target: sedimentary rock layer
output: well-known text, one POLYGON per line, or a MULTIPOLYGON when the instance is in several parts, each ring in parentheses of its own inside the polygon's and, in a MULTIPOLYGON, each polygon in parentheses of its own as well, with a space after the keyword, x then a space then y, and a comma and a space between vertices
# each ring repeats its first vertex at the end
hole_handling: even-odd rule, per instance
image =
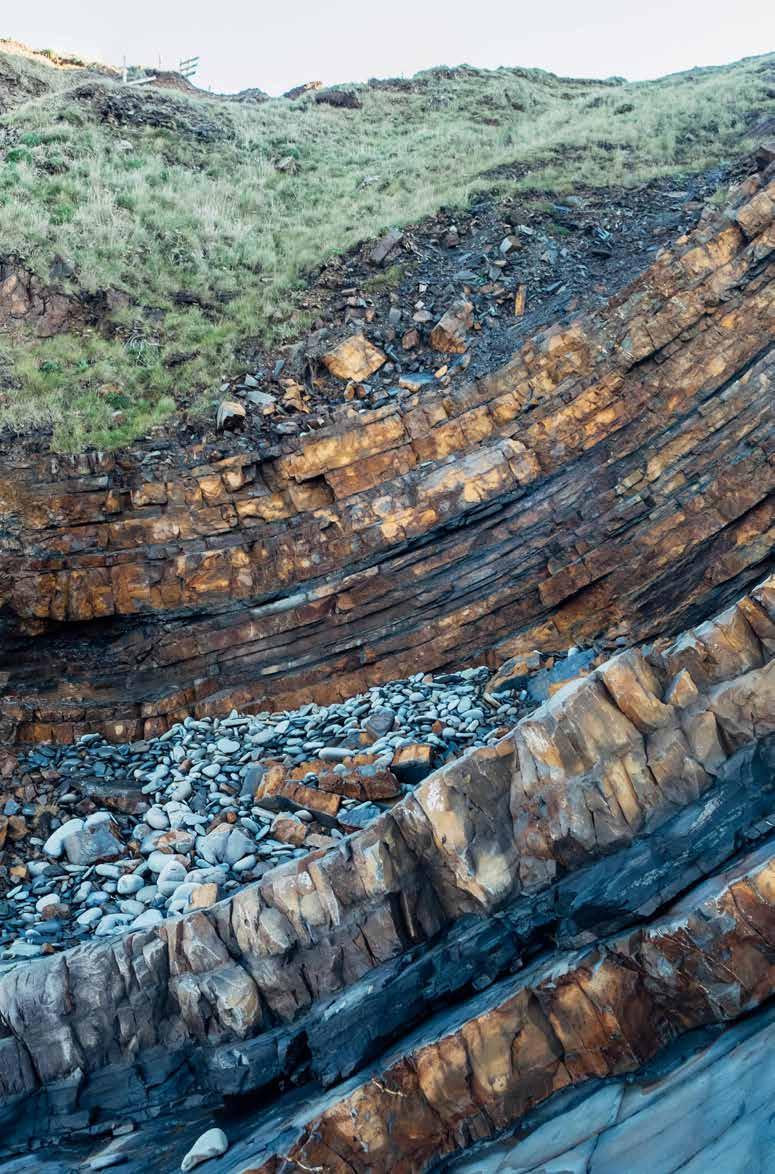
POLYGON ((515 1136, 480 1146, 438 1168, 462 1174, 557 1174, 561 1171, 582 1171, 586 1174, 707 1174, 711 1171, 735 1174, 768 1169, 775 1146, 775 1120, 770 1109, 775 1083, 775 1008, 771 1005, 719 1034, 706 1032, 690 1041, 684 1037, 633 1078, 591 1083, 553 1099, 515 1136))
POLYGON ((286 1119, 276 1112, 256 1129, 253 1158, 243 1152, 234 1168, 252 1174, 279 1174, 290 1169, 317 1169, 336 1174, 354 1171, 412 1173, 428 1170, 440 1157, 497 1134, 536 1105, 566 1087, 635 1070, 677 1036, 690 1029, 741 1015, 770 996, 775 982, 775 848, 771 844, 732 872, 702 886, 657 923, 603 943, 586 952, 535 966, 519 978, 506 981, 404 1043, 399 1054, 385 1057, 375 1068, 331 1095, 296 1110, 286 1119))
POLYGON ((344 414, 332 428, 296 440, 272 458, 248 451, 205 466, 195 448, 163 463, 145 451, 65 457, 12 456, 0 474, 3 719, 7 733, 21 739, 69 739, 88 729, 125 740, 160 731, 183 714, 289 705, 350 695, 369 682, 488 656, 492 662, 534 648, 556 651, 586 639, 632 642, 679 627, 722 606, 762 575, 772 551, 773 228, 773 168, 739 187, 729 210, 678 241, 601 311, 549 329, 525 345, 501 371, 472 383, 416 395, 365 415, 344 414))
MULTIPOLYGON (((497 1141, 485 1141, 458 1155, 449 1155, 431 1168, 468 1174, 557 1174, 575 1170, 587 1174, 709 1174, 710 1170, 735 1174, 767 1169, 775 1142, 775 1122, 771 1109, 775 1080, 775 1008, 771 1003, 723 1029, 716 1024, 679 1037, 639 1071, 620 1078, 593 1078, 562 1091, 537 1107, 497 1141)), ((60 1144, 5 1162, 5 1174, 73 1174, 96 1160, 111 1158, 127 1174, 167 1174, 178 1167, 182 1155, 202 1132, 216 1124, 225 1129, 231 1143, 228 1154, 209 1163, 206 1174, 237 1174, 245 1169, 255 1151, 255 1118, 193 1111, 176 1114, 172 1125, 167 1117, 147 1122, 121 1136, 60 1144)), ((296 1174, 302 1167, 290 1161, 282 1174, 296 1174)))
POLYGON ((246 1092, 311 1062, 315 1074, 330 1082, 352 1071, 415 1018, 484 977, 489 981, 519 962, 547 928, 564 938, 607 931, 653 908, 729 856, 742 834, 761 835, 771 827, 773 770, 768 740, 775 730, 775 582, 769 579, 719 616, 667 644, 622 653, 560 691, 493 748, 480 749, 438 771, 373 825, 334 848, 275 870, 226 901, 109 942, 96 942, 35 963, 16 966, 0 979, 0 1089, 6 1105, 0 1117, 23 1134, 83 1124, 106 1103, 118 1079, 129 1112, 151 1108, 159 1095, 246 1092), (374 992, 401 981, 405 1020, 362 1014, 368 1029, 355 1030, 355 1020, 374 992), (325 1061, 326 1048, 350 1014, 351 1043, 325 1061), (615 869, 629 881, 627 896, 615 894, 615 869), (446 942, 440 935, 465 926, 465 932, 446 942), (423 948, 429 961, 420 982, 423 948))

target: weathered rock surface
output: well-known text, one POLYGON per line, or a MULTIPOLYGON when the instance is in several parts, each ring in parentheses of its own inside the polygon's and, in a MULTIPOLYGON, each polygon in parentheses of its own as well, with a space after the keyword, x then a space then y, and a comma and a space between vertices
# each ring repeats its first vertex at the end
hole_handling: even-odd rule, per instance
POLYGON ((83 328, 95 324, 107 311, 128 305, 127 295, 114 290, 75 294, 63 292, 59 279, 72 276, 72 271, 63 259, 56 263, 51 275, 52 281, 49 286, 39 279, 16 258, 3 257, 0 261, 0 329, 12 337, 21 330, 30 330, 40 337, 51 337, 63 330, 83 328))
MULTIPOLYGON (((732 856, 742 841, 769 835, 775 823, 775 677, 775 585, 770 579, 723 613, 674 640, 614 657, 586 677, 569 683, 493 747, 479 749, 436 772, 364 832, 278 869, 219 905, 12 969, 0 978, 0 1122, 13 1145, 171 1106, 267 1088, 290 1074, 333 1082, 349 1075, 417 1022, 519 966, 553 934, 560 943, 586 943, 645 916, 732 856)), ((418 1170, 433 1156, 495 1132, 554 1089, 579 1079, 633 1068, 681 1029, 739 1013, 769 995, 772 916, 765 884, 773 865, 756 865, 756 880, 724 881, 708 906, 706 937, 694 913, 677 928, 631 931, 613 946, 592 947, 584 965, 555 959, 528 997, 519 983, 513 1016, 486 1006, 487 1024, 514 1019, 542 1063, 499 1074, 487 1087, 487 1121, 463 1098, 456 1123, 430 1111, 412 1083, 419 1067, 401 1059, 402 1088, 392 1088, 393 1068, 382 1063, 378 1080, 392 1091, 366 1095, 375 1129, 397 1090, 406 1095, 412 1139, 394 1131, 384 1149, 418 1170), (532 1008, 568 989, 580 1034, 592 1032, 578 987, 599 971, 632 1014, 601 1046, 546 1043, 532 1008), (727 952, 736 979, 719 978, 727 952)), ((329 1144, 354 1105, 347 1085, 322 1112, 320 1138, 329 1144)), ((442 1109, 462 1078, 454 1040, 438 1064, 442 1109)), ((478 1002, 446 1013, 476 1023, 478 1002)), ((303 1138, 293 1160, 314 1165, 303 1138)))
POLYGON ((166 467, 143 451, 75 458, 19 456, 7 461, 1 476, 0 631, 3 729, 20 740, 67 739, 96 729, 117 740, 156 734, 184 714, 293 705, 351 695, 368 683, 486 657, 494 664, 534 651, 556 651, 594 640, 628 643, 669 632, 721 607, 763 574, 772 552, 772 259, 774 182, 770 171, 741 185, 727 214, 707 222, 660 255, 649 270, 595 313, 547 330, 525 345, 501 371, 466 386, 430 389, 288 444, 278 458, 246 453, 203 467, 194 448, 166 467))
POLYGON ((680 1040, 635 1076, 608 1082, 595 1082, 549 1101, 545 1113, 522 1125, 523 1138, 508 1137, 475 1148, 471 1153, 441 1164, 440 1169, 469 1174, 504 1174, 516 1171, 532 1174, 575 1170, 587 1174, 673 1174, 679 1170, 686 1174, 739 1174, 768 1168, 775 1143, 775 1125, 770 1108, 775 1082, 775 1009, 771 1006, 721 1033, 702 1033, 693 1040, 680 1040))
POLYGON ((340 343, 335 349, 322 355, 322 361, 331 374, 343 380, 365 380, 383 365, 386 360, 384 353, 361 334, 355 334, 340 343))
POLYGON ((431 346, 442 353, 455 354, 465 353, 467 345, 467 336, 473 324, 473 307, 468 301, 460 301, 447 311, 432 330, 430 337, 431 346))
POLYGON ((661 920, 580 954, 535 965, 518 978, 508 980, 426 1028, 362 1076, 286 1117, 276 1110, 256 1126, 253 1156, 243 1152, 238 1169, 254 1174, 276 1174, 292 1165, 304 1169, 420 1172, 431 1168, 438 1158, 492 1136, 562 1089, 635 1070, 684 1031, 736 1017, 760 1004, 773 992, 775 931, 775 846, 771 843, 751 859, 695 891, 661 920))
MULTIPOLYGON (((519 1125, 494 1142, 482 1142, 460 1155, 441 1160, 433 1169, 475 1174, 566 1174, 570 1171, 586 1174, 677 1174, 716 1174, 743 1174, 767 1169, 775 1138, 771 1104, 775 1081, 775 1008, 769 1005, 720 1031, 717 1025, 679 1037, 636 1073, 606 1080, 594 1079, 560 1092, 522 1119, 519 1125), (714 1112, 707 1112, 712 1099, 714 1112)), ((174 1131, 164 1118, 107 1141, 64 1145, 6 1162, 7 1174, 29 1174, 34 1164, 35 1174, 70 1174, 76 1168, 96 1169, 101 1158, 117 1162, 127 1174, 174 1170, 185 1148, 213 1118, 190 1113, 177 1116, 174 1131)), ((243 1118, 223 1120, 233 1144, 227 1157, 211 1161, 207 1174, 229 1174, 246 1169, 255 1121, 243 1118)))
MULTIPOLYGON (((509 1170, 767 1169, 775 1075, 766 1058, 775 986, 775 581, 765 578, 772 557, 773 225, 775 163, 762 157, 762 174, 739 186, 726 213, 706 219, 600 310, 541 333, 492 376, 452 388, 446 370, 419 376, 391 405, 280 445, 202 465, 198 446, 63 458, 13 454, 0 476, 0 733, 8 739, 69 741, 91 731, 146 747, 181 717, 288 707, 265 730, 235 713, 145 764, 113 789, 115 767, 134 758, 87 737, 70 755, 79 772, 86 747, 100 748, 93 793, 67 792, 48 747, 32 753, 42 782, 64 798, 40 816, 28 774, 0 813, 0 846, 16 860, 0 914, 17 934, 0 974, 0 1150, 11 1173, 111 1168, 160 1172, 204 1164, 215 1172, 509 1170), (378 707, 354 697, 333 743, 298 717, 376 681, 404 677, 408 702, 428 703, 417 672, 484 660, 499 671, 482 698, 462 691, 451 708, 402 737, 403 694, 378 707), (431 755, 470 737, 477 748, 431 772, 431 755), (69 950, 61 932, 80 907, 87 941, 69 950), (701 1114, 711 1087, 721 1106, 710 1130, 701 1114), (287 730, 290 754, 267 752, 287 730), (127 847, 143 862, 127 870, 127 847)), ((56 305, 13 272, 0 289, 0 313, 42 333, 72 306, 56 305)), ((359 382, 394 360, 356 333, 321 358, 335 378, 359 382)), ((436 349, 460 355, 482 323, 460 302, 430 332, 436 349)), ((388 233, 371 264, 387 264, 399 237, 388 233)), ((0 774, 7 780, 22 756, 7 753, 0 774)), ((435 321, 418 301, 416 321, 435 321)))

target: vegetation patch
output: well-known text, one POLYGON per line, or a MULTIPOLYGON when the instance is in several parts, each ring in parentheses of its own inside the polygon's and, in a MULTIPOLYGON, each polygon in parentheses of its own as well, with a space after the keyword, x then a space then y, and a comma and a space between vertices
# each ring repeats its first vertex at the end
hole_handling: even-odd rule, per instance
POLYGON ((0 118, 0 238, 4 254, 16 256, 44 282, 63 270, 71 276, 56 279, 63 292, 81 296, 109 290, 119 295, 100 326, 45 340, 23 330, 0 341, 0 424, 20 431, 49 425, 59 449, 122 444, 176 410, 211 401, 221 380, 232 373, 241 354, 289 339, 297 328, 301 293, 311 278, 331 257, 392 226, 412 223, 444 206, 463 207, 477 190, 566 192, 578 185, 625 185, 723 162, 745 150, 751 122, 771 110, 773 57, 643 83, 570 81, 534 70, 435 70, 406 85, 347 87, 358 98, 359 108, 333 107, 308 96, 249 104, 140 87, 125 87, 107 77, 85 83, 77 71, 7 53, 0 55, 0 73, 35 74, 19 101, 0 118))

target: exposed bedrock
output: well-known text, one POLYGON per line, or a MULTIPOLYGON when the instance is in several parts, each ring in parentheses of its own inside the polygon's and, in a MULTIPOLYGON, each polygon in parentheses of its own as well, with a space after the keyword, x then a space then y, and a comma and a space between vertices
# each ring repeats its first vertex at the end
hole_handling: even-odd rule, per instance
POLYGON ((600 311, 551 328, 527 343, 502 370, 467 385, 415 395, 363 416, 344 410, 335 426, 288 443, 279 456, 247 451, 204 467, 194 449, 163 465, 138 452, 61 457, 15 456, 0 471, 0 672, 3 724, 18 740, 68 739, 93 729, 125 741, 162 730, 183 714, 289 706, 350 695, 369 683, 485 657, 493 664, 533 648, 556 651, 590 640, 627 644, 674 631, 724 606, 764 574, 772 553, 773 320, 774 182, 771 169, 739 186, 729 209, 677 242, 600 311))
MULTIPOLYGON (((333 849, 281 866, 219 905, 171 919, 156 927, 14 967, 0 978, 0 1117, 7 1145, 195 1099, 208 1101, 270 1087, 283 1077, 316 1078, 327 1085, 348 1076, 434 1010, 465 1002, 481 983, 496 981, 554 940, 564 947, 583 945, 643 918, 734 856, 747 842, 770 835, 775 817, 775 582, 770 578, 718 616, 670 641, 618 654, 585 678, 569 683, 494 747, 479 749, 436 772, 378 821, 333 849)), ((669 1029, 702 1023, 709 1004, 732 1008, 716 985, 702 994, 675 988, 669 1029)), ((755 993, 741 994, 737 1012, 767 994, 757 960, 755 993)), ((661 961, 654 972, 666 983, 661 961)))
POLYGON ((550 1100, 516 1131, 523 1136, 507 1136, 440 1164, 438 1169, 465 1174, 618 1174, 747 1174, 754 1170, 767 1171, 775 1145, 775 1121, 771 1109, 775 1080, 775 1007, 771 1004, 720 1032, 712 1028, 680 1038, 635 1075, 603 1082, 595 1079, 550 1100))
MULTIPOLYGON (((494 1141, 482 1141, 464 1152, 442 1159, 430 1169, 472 1174, 636 1174, 744 1174, 767 1170, 775 1141, 775 1122, 771 1108, 775 1082, 775 1007, 772 1002, 728 1025, 713 1024, 680 1036, 637 1071, 618 1077, 592 1078, 562 1090, 536 1107, 494 1141)), ((110 1157, 127 1174, 169 1174, 191 1143, 216 1121, 225 1128, 232 1143, 226 1156, 211 1161, 206 1174, 241 1174, 255 1153, 255 1118, 192 1110, 176 1116, 173 1129, 167 1117, 145 1122, 132 1132, 111 1139, 73 1140, 6 1161, 3 1170, 10 1174, 71 1174, 84 1168, 81 1162, 110 1157)), ((282 1174, 295 1174, 303 1168, 289 1159, 282 1174)))
POLYGON ((372 1068, 330 1093, 281 1114, 276 1107, 259 1122, 230 1168, 256 1174, 316 1169, 335 1174, 357 1171, 413 1173, 431 1169, 439 1158, 496 1135, 537 1105, 567 1087, 636 1070, 673 1039, 690 1029, 733 1018, 760 1005, 773 992, 775 931, 775 846, 771 843, 735 869, 701 885, 660 920, 582 952, 540 962, 426 1026, 372 1068))

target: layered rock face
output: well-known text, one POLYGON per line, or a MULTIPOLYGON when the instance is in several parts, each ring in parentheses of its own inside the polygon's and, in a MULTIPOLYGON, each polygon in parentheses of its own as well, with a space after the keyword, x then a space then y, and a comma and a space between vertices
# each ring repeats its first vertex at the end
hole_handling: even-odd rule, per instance
POLYGON ((634 1070, 672 1038, 684 1031, 755 1008, 772 992, 775 975, 771 950, 775 944, 774 861, 772 845, 730 875, 718 878, 648 928, 616 938, 580 955, 534 968, 519 979, 506 982, 411 1041, 407 1049, 341 1091, 334 1101, 329 1097, 286 1120, 256 1131, 255 1158, 240 1163, 246 1174, 277 1174, 294 1162, 299 1169, 397 1171, 424 1171, 439 1157, 501 1131, 535 1105, 573 1084, 634 1070))
POLYGON ((587 1174, 644 1174, 658 1170, 662 1174, 706 1174, 712 1170, 740 1173, 754 1169, 767 1169, 775 1140, 775 1128, 769 1107, 775 1072, 773 1009, 771 1005, 718 1034, 712 1030, 701 1033, 689 1047, 683 1038, 634 1076, 603 1082, 595 1080, 550 1100, 532 1116, 530 1132, 524 1137, 505 1136, 493 1143, 485 1143, 443 1166, 460 1174, 512 1174, 516 1170, 529 1174, 579 1170, 587 1174))
POLYGON ((775 582, 770 578, 716 617, 676 638, 614 656, 586 678, 570 682, 494 747, 478 749, 436 772, 373 825, 331 849, 278 868, 228 900, 109 942, 100 941, 12 969, 0 978, 0 1114, 7 1144, 22 1145, 61 1134, 98 1132, 123 1116, 137 1120, 196 1106, 201 1118, 228 1096, 270 1091, 290 1078, 304 1087, 257 1118, 241 1119, 239 1147, 215 1169, 426 1170, 441 1156, 495 1135, 561 1088, 633 1070, 683 1031, 740 1015, 773 991, 775 827, 775 582), (690 890, 664 918, 641 924, 675 895, 690 890), (744 859, 697 889, 697 882, 737 856, 744 859), (323 1095, 310 1081, 337 1086, 323 1095))
POLYGON ((772 549, 772 444, 773 167, 738 188, 731 208, 664 252, 641 277, 596 313, 548 330, 524 346, 503 369, 472 384, 414 395, 366 415, 342 414, 336 426, 293 442, 271 459, 249 451, 203 466, 194 450, 165 465, 147 452, 65 458, 13 456, 0 473, 3 727, 10 738, 69 740, 88 730, 126 741, 159 732, 185 713, 207 714, 346 697, 371 682, 487 657, 491 663, 537 648, 554 652, 591 639, 626 644, 675 630, 735 598, 763 574, 772 549))
MULTIPOLYGON (((552 328, 525 345, 500 372, 471 384, 398 398, 390 409, 350 415, 269 455, 245 450, 205 466, 198 448, 61 458, 14 454, 0 473, 0 732, 9 739, 69 741, 87 731, 126 741, 160 733, 180 717, 340 698, 372 682, 471 661, 517 659, 494 683, 508 686, 543 653, 589 642, 611 654, 581 656, 588 673, 564 685, 500 740, 447 763, 362 830, 277 866, 220 902, 6 969, 0 976, 0 1152, 12 1174, 112 1166, 145 1173, 174 1169, 199 1136, 212 1173, 582 1169, 606 1174, 643 1165, 643 1137, 660 1138, 652 1169, 754 1169, 775 1142, 766 1109, 775 1078, 763 1059, 772 1036, 775 942, 775 578, 766 576, 771 556, 775 164, 737 189, 729 209, 677 243, 599 312, 552 328), (697 1078, 727 1090, 717 1132, 703 1134, 697 1078), (649 1093, 639 1101, 624 1076, 649 1093)), ((257 782, 259 800, 280 783, 271 773, 257 782)))

